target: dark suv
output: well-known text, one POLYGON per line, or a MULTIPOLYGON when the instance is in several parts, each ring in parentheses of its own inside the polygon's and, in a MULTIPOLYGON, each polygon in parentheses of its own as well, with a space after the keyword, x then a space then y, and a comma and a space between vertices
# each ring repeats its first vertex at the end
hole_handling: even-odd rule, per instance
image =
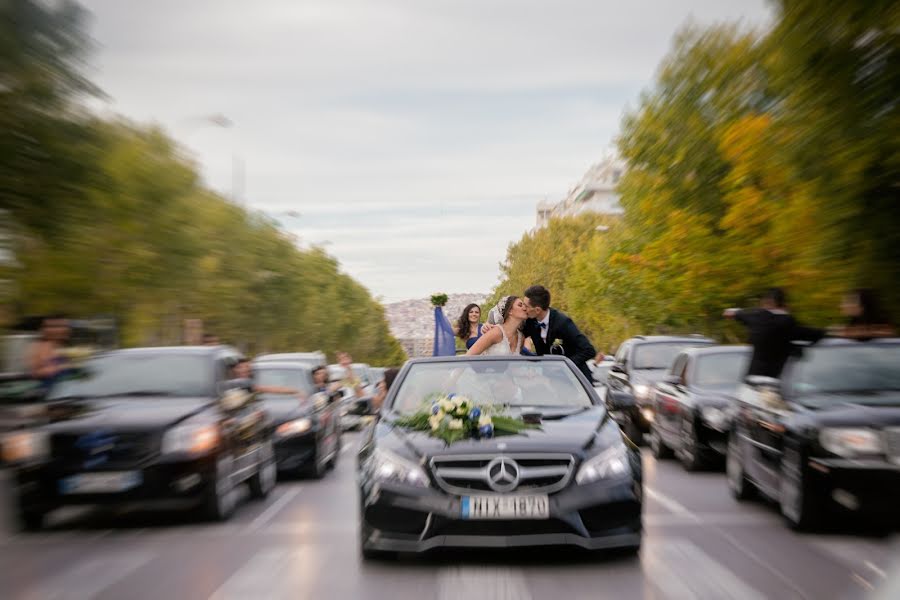
POLYGON ((663 379, 676 356, 685 348, 714 345, 714 340, 698 335, 685 336, 636 336, 622 343, 616 353, 615 360, 608 374, 606 400, 609 410, 629 438, 636 444, 642 443, 644 433, 648 433, 653 416, 653 411, 651 390, 654 384, 663 379))
POLYGON ((220 346, 128 349, 101 354, 85 362, 82 378, 57 384, 48 394, 48 401, 68 409, 55 422, 9 434, 3 438, 3 454, 15 472, 16 490, 15 506, 22 524, 29 529, 40 528, 47 513, 60 506, 81 504, 136 505, 145 508, 197 507, 207 519, 226 520, 235 509, 238 485, 247 483, 254 498, 265 498, 276 483, 275 457, 268 417, 261 402, 249 391, 250 380, 231 380, 231 368, 241 355, 231 348, 220 346))

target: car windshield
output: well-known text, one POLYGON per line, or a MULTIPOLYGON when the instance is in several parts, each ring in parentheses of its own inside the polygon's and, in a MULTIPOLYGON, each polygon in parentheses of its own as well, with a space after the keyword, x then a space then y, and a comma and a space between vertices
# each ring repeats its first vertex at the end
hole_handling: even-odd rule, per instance
POLYGON ((407 414, 417 411, 437 395, 453 393, 465 396, 480 404, 519 407, 583 408, 592 405, 590 397, 567 364, 561 362, 519 361, 447 361, 449 362, 413 364, 399 387, 391 409, 397 412, 407 414))
POLYGON ((83 376, 79 379, 66 381, 55 386, 51 392, 51 398, 75 396, 163 396, 194 397, 211 396, 214 390, 212 362, 208 356, 183 353, 159 354, 124 352, 101 355, 86 362, 83 376))
POLYGON ((743 379, 747 372, 750 357, 749 353, 728 352, 724 353, 705 355, 698 358, 696 381, 697 386, 704 387, 737 386, 743 379))
POLYGON ((793 396, 825 395, 816 398, 816 404, 847 401, 841 395, 860 395, 853 401, 861 403, 896 403, 896 395, 884 392, 900 392, 900 344, 850 344, 846 345, 814 347, 805 349, 802 359, 794 363, 789 374, 789 386, 793 396), (829 400, 828 395, 834 395, 829 400))
POLYGON ((684 349, 699 346, 705 344, 694 342, 655 342, 638 345, 635 349, 632 368, 637 369, 668 369, 671 365, 677 355, 684 349))
POLYGON ((253 380, 255 385, 260 386, 286 388, 308 393, 311 391, 309 380, 305 371, 301 369, 284 367, 280 368, 263 367, 255 366, 253 374, 253 380))

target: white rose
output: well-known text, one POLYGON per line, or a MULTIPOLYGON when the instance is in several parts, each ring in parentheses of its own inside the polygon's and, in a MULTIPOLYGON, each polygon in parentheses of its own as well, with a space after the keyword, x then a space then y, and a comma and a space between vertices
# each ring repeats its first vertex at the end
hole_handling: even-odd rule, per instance
POLYGON ((463 421, 460 419, 455 419, 451 420, 448 426, 450 430, 461 430, 463 427, 463 421))
POLYGON ((443 417, 442 413, 438 415, 435 415, 429 418, 429 423, 431 427, 432 431, 437 430, 440 426, 443 417))
POLYGON ((492 421, 491 417, 487 415, 484 415, 480 417, 479 422, 479 426, 492 425, 492 421))
POLYGON ((442 410, 447 413, 451 412, 457 407, 453 401, 446 399, 442 399, 439 403, 442 410))

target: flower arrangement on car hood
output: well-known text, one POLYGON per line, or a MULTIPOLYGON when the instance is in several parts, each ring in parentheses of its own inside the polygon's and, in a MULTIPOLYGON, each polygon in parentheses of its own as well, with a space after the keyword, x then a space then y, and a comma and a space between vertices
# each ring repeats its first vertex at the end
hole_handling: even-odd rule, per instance
POLYGON ((490 438, 496 436, 517 434, 527 429, 537 429, 538 425, 527 423, 523 420, 501 414, 494 405, 482 405, 464 396, 452 394, 438 395, 425 401, 423 408, 415 413, 394 420, 393 425, 419 431, 426 431, 432 436, 443 440, 449 444, 466 438, 490 438))

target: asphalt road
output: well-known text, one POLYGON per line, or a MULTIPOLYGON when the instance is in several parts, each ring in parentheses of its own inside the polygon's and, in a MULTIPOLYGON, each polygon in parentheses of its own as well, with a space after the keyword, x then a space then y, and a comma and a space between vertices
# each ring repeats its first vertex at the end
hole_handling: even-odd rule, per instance
MULTIPOLYGON (((196 524, 177 514, 109 514, 86 510, 63 510, 53 515, 49 530, 34 534, 15 534, 5 510, 0 538, 0 597, 7 599, 261 599, 265 598, 478 599, 681 599, 900 598, 900 536, 861 532, 855 527, 815 534, 796 534, 786 529, 772 507, 732 501, 721 473, 686 474, 675 461, 656 462, 648 453, 644 459, 646 473, 645 540, 639 557, 595 556, 556 550, 453 552, 390 563, 364 563, 358 555, 356 532, 355 449, 359 435, 348 435, 338 468, 320 481, 290 481, 281 484, 265 503, 244 502, 231 522, 222 525, 196 524)), ((6 474, 0 474, 0 489, 9 489, 6 474)))

